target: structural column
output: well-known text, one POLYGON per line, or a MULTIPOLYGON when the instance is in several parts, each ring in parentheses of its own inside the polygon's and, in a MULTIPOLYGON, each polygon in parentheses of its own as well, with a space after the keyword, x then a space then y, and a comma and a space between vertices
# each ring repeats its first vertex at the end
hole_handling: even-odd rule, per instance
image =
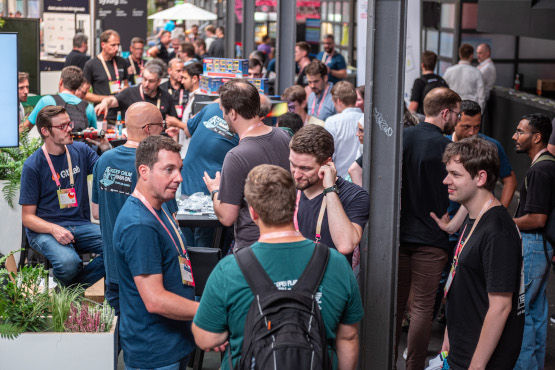
POLYGON ((235 17, 235 0, 226 0, 225 25, 225 56, 228 58, 235 58, 235 24, 236 26, 235 17))
POLYGON ((294 52, 296 37, 296 1, 278 1, 277 26, 276 70, 277 77, 276 80, 276 94, 281 95, 286 88, 294 84, 295 65, 294 52))
POLYGON ((370 194, 370 212, 368 225, 361 246, 361 288, 365 313, 361 328, 360 369, 392 369, 394 364, 395 324, 397 268, 399 240, 400 204, 402 146, 402 127, 404 68, 405 58, 406 0, 368 0, 367 40, 366 49, 365 131, 363 160, 364 166, 363 184, 370 194))
POLYGON ((249 54, 254 50, 254 19, 255 5, 255 1, 243 1, 243 5, 242 14, 243 18, 242 29, 242 40, 243 54, 243 58, 248 58, 249 54))

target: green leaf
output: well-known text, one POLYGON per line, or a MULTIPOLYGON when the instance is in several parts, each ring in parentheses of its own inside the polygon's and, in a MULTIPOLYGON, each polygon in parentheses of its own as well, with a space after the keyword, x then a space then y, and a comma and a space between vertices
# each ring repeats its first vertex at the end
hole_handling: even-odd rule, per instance
POLYGON ((6 339, 12 340, 17 338, 24 330, 16 325, 11 323, 0 323, 0 337, 6 339))

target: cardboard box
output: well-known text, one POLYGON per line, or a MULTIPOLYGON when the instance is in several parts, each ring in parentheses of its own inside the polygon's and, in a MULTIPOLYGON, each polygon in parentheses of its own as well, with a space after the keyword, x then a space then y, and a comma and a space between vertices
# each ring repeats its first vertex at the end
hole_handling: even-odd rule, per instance
POLYGON ((268 79, 266 78, 248 78, 245 80, 247 80, 257 88, 259 92, 264 94, 267 95, 268 91, 268 79))
POLYGON ((221 85, 222 85, 227 81, 232 78, 210 77, 204 76, 200 76, 200 80, 199 87, 201 93, 209 95, 218 95, 218 91, 221 85))
POLYGON ((242 78, 248 76, 248 59, 215 58, 205 58, 203 61, 203 75, 210 77, 237 78, 242 78))

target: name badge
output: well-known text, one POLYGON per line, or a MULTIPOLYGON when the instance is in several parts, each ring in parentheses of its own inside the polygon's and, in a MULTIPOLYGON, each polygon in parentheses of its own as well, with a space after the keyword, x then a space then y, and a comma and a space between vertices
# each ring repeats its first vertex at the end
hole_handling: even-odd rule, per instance
POLYGON ((183 115, 183 109, 184 111, 183 105, 175 105, 175 109, 177 113, 178 117, 179 118, 181 119, 183 115))
POLYGON ((118 93, 121 89, 121 85, 120 81, 109 81, 110 91, 111 94, 115 94, 118 93))
POLYGON ((183 284, 189 286, 195 286, 192 271, 190 260, 186 257, 178 256, 181 275, 182 281, 183 284))
POLYGON ((60 209, 76 207, 78 206, 75 188, 69 188, 67 189, 61 189, 57 190, 58 199, 59 201, 60 209))

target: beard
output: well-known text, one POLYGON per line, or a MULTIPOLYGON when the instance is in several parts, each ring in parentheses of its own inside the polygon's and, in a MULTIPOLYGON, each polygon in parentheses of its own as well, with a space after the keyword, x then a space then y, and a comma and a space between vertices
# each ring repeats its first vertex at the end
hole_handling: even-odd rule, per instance
POLYGON ((298 183, 295 179, 295 185, 297 190, 299 190, 303 191, 311 187, 317 183, 318 181, 319 180, 312 181, 309 179, 306 180, 302 182, 304 183, 298 183))
POLYGON ((454 129, 456 125, 456 123, 453 123, 449 121, 447 121, 444 127, 443 132, 444 134, 451 135, 454 131, 454 129))

